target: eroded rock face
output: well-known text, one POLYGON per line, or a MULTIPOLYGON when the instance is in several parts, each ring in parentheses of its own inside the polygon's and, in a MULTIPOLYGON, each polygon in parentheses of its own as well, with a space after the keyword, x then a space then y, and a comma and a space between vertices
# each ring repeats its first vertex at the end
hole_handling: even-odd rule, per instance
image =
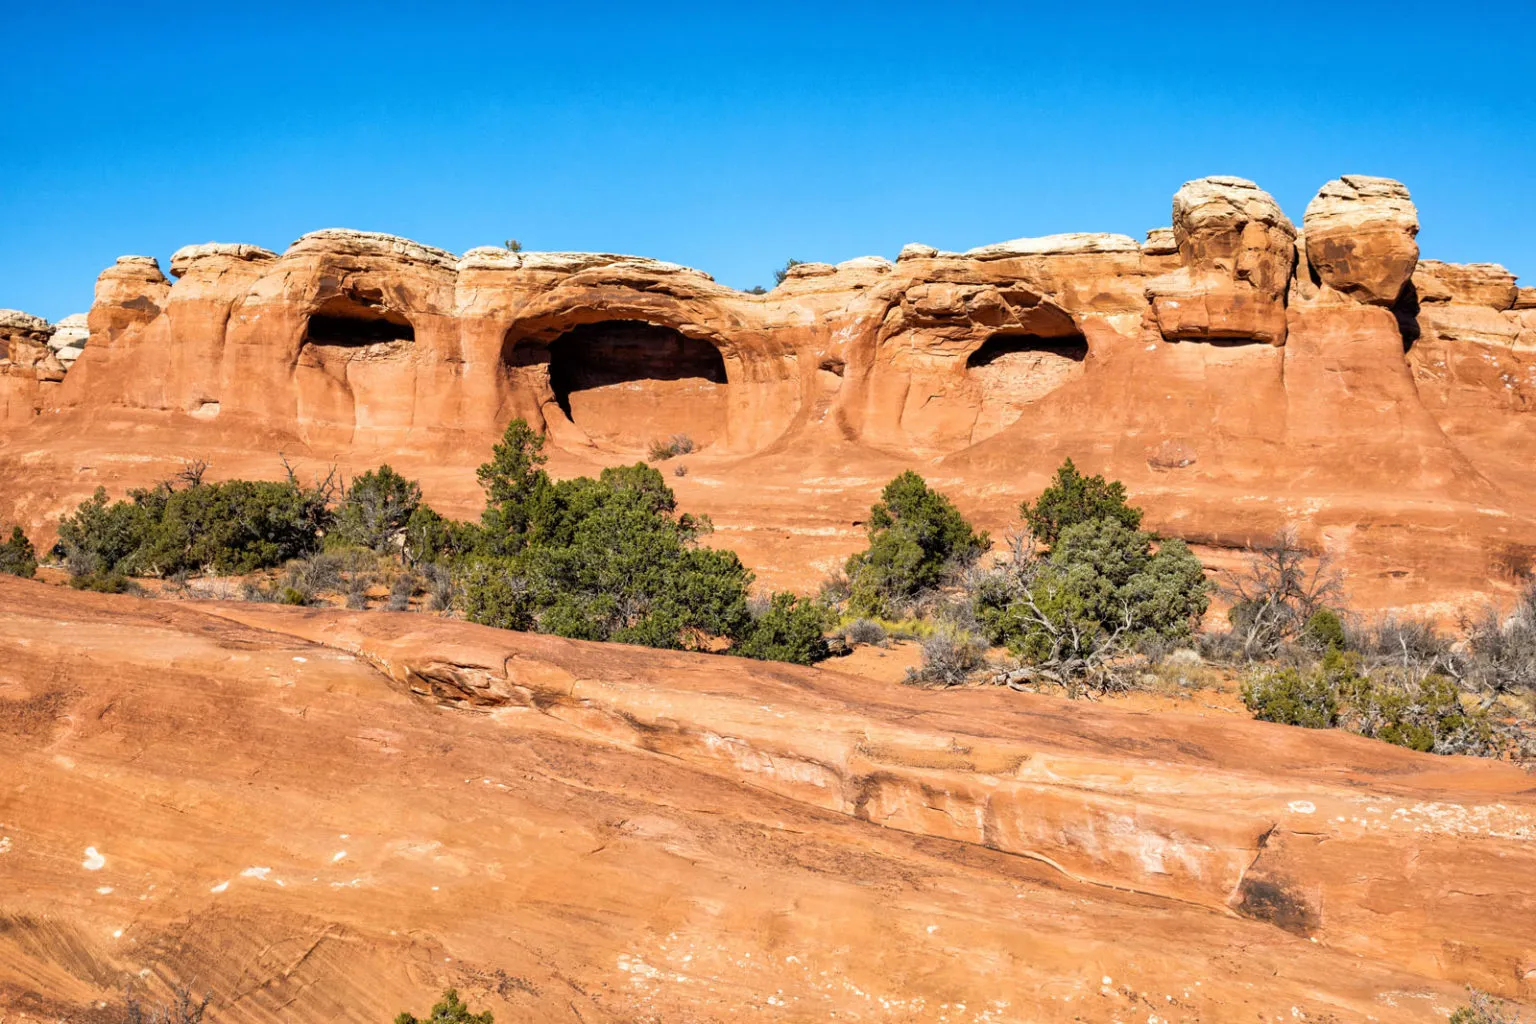
POLYGON ((0 310, 0 414, 0 422, 24 424, 40 413, 58 383, 64 379, 66 369, 49 345, 54 329, 46 320, 18 310, 0 310))
POLYGON ((1285 299, 1295 258, 1295 229, 1271 196, 1249 180, 1226 176, 1214 176, 1187 183, 1175 194, 1173 236, 1183 266, 1145 285, 1163 337, 1169 340, 1231 340, 1283 345, 1285 338, 1285 299))
MULTIPOLYGON (((280 254, 238 243, 189 246, 171 258, 174 286, 148 257, 125 257, 100 276, 87 345, 62 383, 0 379, 8 407, 72 437, 127 437, 121 418, 167 431, 166 450, 207 444, 239 463, 258 450, 269 473, 279 451, 309 450, 327 459, 367 458, 462 480, 472 502, 474 468, 513 416, 542 429, 579 470, 643 457, 651 441, 686 433, 721 472, 696 498, 742 520, 729 542, 745 549, 775 535, 797 550, 761 552, 797 588, 845 555, 881 473, 914 464, 980 496, 975 513, 1000 532, 1064 456, 1125 481, 1161 526, 1220 545, 1248 543, 1300 518, 1383 581, 1413 580, 1415 600, 1486 581, 1524 534, 1536 499, 1531 353, 1536 347, 1536 306, 1502 267, 1420 261, 1395 299, 1413 252, 1411 201, 1388 180, 1346 175, 1321 190, 1300 236, 1265 191, 1247 180, 1219 176, 1187 183, 1174 198, 1171 227, 1152 230, 1143 244, 1121 235, 1073 234, 1004 242, 959 253, 913 242, 893 261, 878 257, 796 265, 771 293, 744 294, 679 264, 621 254, 516 252, 483 246, 459 256, 402 238, 338 229, 310 233, 280 254), (810 475, 820 512, 840 525, 810 524, 790 503, 810 475), (763 512, 760 483, 782 472, 784 508, 763 512), (738 485, 754 496, 751 513, 731 495, 738 485), (1288 352, 1291 331, 1306 343, 1288 352)), ((73 457, 76 464, 133 465, 106 451, 73 457)))
POLYGON ((1394 304, 1414 272, 1418 259, 1417 235, 1419 228, 1417 212, 1406 187, 1393 179, 1347 174, 1325 185, 1307 207, 1303 223, 1307 260, 1323 284, 1365 303, 1387 306, 1394 304))

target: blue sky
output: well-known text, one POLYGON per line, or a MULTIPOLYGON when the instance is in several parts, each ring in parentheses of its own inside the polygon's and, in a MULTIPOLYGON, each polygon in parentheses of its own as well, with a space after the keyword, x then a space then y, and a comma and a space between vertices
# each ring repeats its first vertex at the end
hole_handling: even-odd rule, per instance
POLYGON ((400 234, 456 251, 516 236, 529 248, 634 252, 694 265, 739 288, 767 282, 787 257, 834 261, 871 253, 892 256, 908 240, 959 249, 1007 238, 1075 230, 1140 233, 1169 222, 1170 196, 1184 180, 1218 172, 1254 178, 1297 220, 1322 182, 1350 171, 1396 177, 1408 183, 1420 210, 1424 256, 1501 262, 1536 283, 1536 4, 1292 4, 959 4, 333 4, 254 5, 6 4, 0 27, 0 304, 55 318, 88 308, 95 276, 120 253, 167 255, 187 242, 246 241, 280 250, 305 231, 337 225, 400 234))

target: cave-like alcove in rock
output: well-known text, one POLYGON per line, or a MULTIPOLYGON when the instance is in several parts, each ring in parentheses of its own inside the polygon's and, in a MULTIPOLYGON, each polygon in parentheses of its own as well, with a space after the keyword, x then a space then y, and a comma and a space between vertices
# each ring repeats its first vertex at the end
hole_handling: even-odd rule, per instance
POLYGON ((708 341, 690 338, 673 329, 641 321, 620 320, 583 324, 566 332, 549 344, 549 380, 557 403, 566 416, 596 442, 623 449, 644 450, 651 442, 685 434, 700 448, 725 437, 728 389, 725 365, 719 350, 708 341))
POLYGON ((974 443, 999 432, 1016 421, 1025 408, 1081 374, 1088 351, 1086 339, 1080 334, 1057 337, 1042 337, 1037 335, 1000 333, 990 337, 967 359, 966 374, 979 390, 979 408, 971 439, 974 443))

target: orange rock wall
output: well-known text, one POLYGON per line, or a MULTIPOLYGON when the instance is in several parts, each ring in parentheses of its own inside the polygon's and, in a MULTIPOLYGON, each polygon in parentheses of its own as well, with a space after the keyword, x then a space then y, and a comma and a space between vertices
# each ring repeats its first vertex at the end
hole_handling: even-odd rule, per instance
POLYGON ((1138 243, 1122 235, 1068 235, 1001 243, 961 254, 908 245, 899 258, 798 265, 767 295, 740 293, 688 268, 635 257, 474 249, 462 257, 394 237, 330 229, 305 236, 280 255, 245 245, 190 246, 172 258, 173 285, 150 259, 127 256, 99 278, 89 347, 48 400, 3 377, 11 433, 24 439, 91 431, 131 410, 174 427, 190 446, 289 446, 344 460, 349 452, 389 452, 397 461, 470 470, 514 415, 547 430, 556 449, 599 463, 634 459, 651 440, 686 432, 738 482, 897 460, 958 484, 975 513, 999 526, 1064 456, 1125 480, 1161 529, 1218 545, 1240 545, 1294 522, 1309 540, 1359 560, 1370 581, 1419 576, 1414 601, 1433 600, 1441 583, 1475 591, 1533 537, 1528 510, 1536 491, 1536 434, 1527 418, 1536 384, 1536 298, 1499 267, 1417 262, 1417 216, 1403 186, 1383 179, 1346 176, 1321 190, 1299 232, 1259 187, 1224 176, 1187 183, 1174 199, 1174 224, 1138 243), (619 355, 637 330, 654 339, 654 366, 619 355))

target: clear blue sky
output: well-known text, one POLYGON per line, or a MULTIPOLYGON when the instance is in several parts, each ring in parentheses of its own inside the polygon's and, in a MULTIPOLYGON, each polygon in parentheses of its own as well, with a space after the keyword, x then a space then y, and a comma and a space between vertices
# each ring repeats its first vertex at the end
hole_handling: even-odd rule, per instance
POLYGON ((1423 254, 1456 261, 1494 260, 1536 279, 1536 3, 1183 4, 1156 11, 1151 4, 699 4, 337 4, 331 2, 197 5, 5 3, 0 26, 0 304, 55 318, 88 307, 96 273, 124 252, 166 256, 184 243, 252 241, 280 251, 303 232, 334 225, 395 233, 458 251, 516 236, 529 248, 625 251, 689 263, 738 288, 766 282, 786 257, 834 261, 871 253, 892 256, 909 240, 958 249, 1012 237, 1076 230, 1140 233, 1169 222, 1170 195, 1184 180, 1218 172, 1253 177, 1297 220, 1322 182, 1348 171, 1397 177, 1408 183, 1421 212, 1423 254))

